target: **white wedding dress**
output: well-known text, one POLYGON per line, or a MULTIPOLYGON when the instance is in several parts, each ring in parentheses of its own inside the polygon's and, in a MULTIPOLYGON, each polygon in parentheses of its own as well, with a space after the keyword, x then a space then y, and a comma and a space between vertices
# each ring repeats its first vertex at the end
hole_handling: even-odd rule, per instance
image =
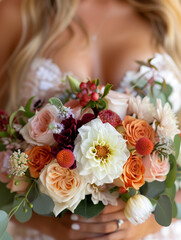
MULTIPOLYGON (((36 59, 31 66, 30 70, 22 86, 18 95, 19 97, 18 102, 24 105, 28 99, 32 96, 36 96, 41 98, 47 101, 51 95, 52 96, 63 94, 67 88, 66 77, 69 73, 62 73, 58 66, 53 63, 51 59, 45 59, 36 59)), ((171 85, 173 89, 173 93, 170 97, 170 101, 172 102, 174 110, 177 111, 181 106, 181 101, 178 101, 181 95, 181 82, 178 81, 179 72, 176 66, 171 58, 166 54, 156 54, 154 59, 152 63, 159 69, 159 72, 163 78, 164 77, 166 82, 171 85)), ((15 224, 10 222, 8 230, 14 240, 55 240, 50 236, 44 235, 36 230, 24 227, 20 228, 20 227, 17 228, 15 224)), ((144 240, 176 240, 180 239, 181 233, 181 221, 179 220, 170 225, 169 227, 163 227, 158 233, 145 237, 144 240)), ((148 71, 147 75, 148 79, 153 72, 149 71, 147 67, 142 66, 139 72, 131 71, 127 72, 120 85, 120 90, 124 88, 129 87, 130 81, 135 79, 135 78, 148 71)))

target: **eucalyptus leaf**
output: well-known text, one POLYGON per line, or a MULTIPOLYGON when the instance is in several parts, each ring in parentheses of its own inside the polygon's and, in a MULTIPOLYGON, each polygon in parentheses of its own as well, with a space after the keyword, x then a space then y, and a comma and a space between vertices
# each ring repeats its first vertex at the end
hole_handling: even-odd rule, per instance
POLYGON ((154 212, 155 218, 158 224, 162 225, 163 226, 169 226, 171 224, 172 218, 172 205, 170 200, 168 196, 166 195, 161 195, 159 199, 158 200, 157 205, 154 212))
POLYGON ((174 141, 175 155, 175 156, 176 161, 178 157, 180 152, 180 147, 181 139, 179 134, 177 134, 176 136, 175 134, 174 141))
POLYGON ((8 232, 4 232, 4 233, 0 238, 0 240, 13 240, 13 239, 9 234, 8 232))
POLYGON ((22 203, 18 209, 15 214, 15 218, 20 222, 22 223, 26 222, 30 220, 32 216, 32 209, 28 207, 30 206, 27 205, 27 203, 23 204, 22 203))
POLYGON ((52 105, 56 106, 58 108, 62 108, 63 106, 63 105, 60 99, 55 97, 53 97, 49 99, 49 103, 52 105))
POLYGON ((168 195, 170 199, 174 200, 175 198, 176 192, 176 188, 175 183, 172 187, 168 188, 166 188, 164 194, 168 195))
POLYGON ((0 193, 1 191, 0 200, 0 208, 1 208, 5 205, 9 204, 9 203, 13 202, 13 201, 15 194, 16 193, 11 193, 9 189, 7 189, 6 184, 0 182, 0 193))
POLYGON ((165 182, 154 181, 149 183, 147 181, 140 190, 141 194, 142 194, 149 198, 155 198, 159 196, 165 191, 166 186, 165 182))
POLYGON ((170 164, 170 170, 167 176, 166 183, 167 188, 169 188, 173 186, 176 179, 177 166, 176 163, 175 157, 172 155, 169 156, 170 164))
POLYGON ((175 201, 172 201, 172 218, 176 218, 177 217, 177 213, 178 211, 177 206, 175 201))
POLYGON ((53 212, 54 207, 54 203, 52 199, 47 195, 43 193, 40 192, 38 195, 38 197, 32 202, 33 204, 33 208, 34 212, 36 212, 38 214, 43 215, 47 215, 51 213, 52 212, 53 212))
POLYGON ((0 210, 0 236, 3 236, 4 232, 5 232, 8 225, 9 219, 8 214, 4 211, 0 210))
POLYGON ((104 208, 106 206, 101 202, 97 203, 99 204, 94 204, 91 199, 91 195, 87 195, 85 199, 80 202, 80 203, 75 210, 74 213, 79 215, 87 219, 91 218, 100 214, 104 208))

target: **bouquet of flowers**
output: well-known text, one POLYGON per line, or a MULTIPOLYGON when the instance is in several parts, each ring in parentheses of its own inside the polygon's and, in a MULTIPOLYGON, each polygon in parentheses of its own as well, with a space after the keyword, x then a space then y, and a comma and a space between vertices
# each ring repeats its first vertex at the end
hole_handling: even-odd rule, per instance
MULTIPOLYGON (((144 82, 144 76, 131 84, 133 89, 126 93, 121 93, 111 90, 112 85, 108 84, 104 87, 100 87, 98 79, 81 83, 69 75, 71 90, 69 101, 64 104, 59 98, 50 98, 47 104, 42 105, 41 101, 36 101, 32 97, 25 107, 21 107, 9 117, 6 112, 0 111, 0 193, 0 233, 1 239, 11 239, 6 230, 10 218, 14 215, 18 221, 23 222, 30 220, 33 211, 41 215, 54 215, 60 217, 66 211, 70 211, 86 218, 90 218, 99 214, 107 204, 117 205, 119 197, 125 202, 124 215, 134 224, 142 223, 153 213, 157 222, 161 225, 168 226, 171 222, 172 218, 178 215, 178 207, 174 200, 176 190, 175 183, 177 171, 177 165, 176 161, 179 155, 180 145, 180 139, 178 123, 169 103, 159 99, 154 98, 154 88, 157 83, 167 102, 169 88, 164 81, 160 84, 153 80, 144 82)), ((152 68, 150 60, 147 64, 152 68)))

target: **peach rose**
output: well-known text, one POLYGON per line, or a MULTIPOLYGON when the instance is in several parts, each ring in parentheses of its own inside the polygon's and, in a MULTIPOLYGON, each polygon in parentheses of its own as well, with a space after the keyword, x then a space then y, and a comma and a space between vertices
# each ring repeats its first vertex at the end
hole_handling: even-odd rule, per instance
POLYGON ((20 130, 20 132, 27 143, 35 145, 40 145, 38 146, 45 145, 49 145, 51 146, 55 144, 55 140, 54 140, 52 131, 48 128, 51 123, 58 122, 58 109, 54 106, 50 104, 47 104, 46 106, 41 109, 41 110, 36 112, 35 116, 30 119, 29 120, 27 124, 20 130))
POLYGON ((40 191, 50 196, 54 202, 55 203, 54 212, 55 216, 56 216, 65 209, 67 208, 71 211, 73 212, 80 202, 81 200, 85 198, 85 194, 87 183, 84 177, 81 177, 78 172, 77 169, 71 170, 67 168, 63 168, 58 164, 56 160, 45 166, 40 175, 39 181, 40 185, 40 191))
POLYGON ((12 194, 12 192, 16 192, 20 194, 21 194, 25 193, 29 186, 30 186, 30 182, 28 180, 26 176, 19 177, 17 176, 13 176, 13 177, 9 183, 7 184, 7 188, 9 188, 11 192, 12 194))
POLYGON ((119 115, 121 119, 124 119, 125 116, 127 111, 128 105, 129 96, 125 94, 121 93, 111 90, 110 90, 108 94, 105 98, 105 99, 107 103, 107 108, 113 111, 114 112, 115 112, 119 115))
POLYGON ((121 178, 122 176, 123 181, 125 184, 125 188, 129 188, 131 187, 137 190, 145 183, 144 178, 145 169, 143 163, 142 159, 139 155, 135 154, 131 154, 129 158, 125 164, 123 168, 123 172, 121 178))
POLYGON ((12 156, 12 151, 8 150, 9 151, 4 151, 0 152, 0 182, 7 183, 11 180, 8 178, 9 168, 9 161, 11 154, 12 156))
POLYGON ((164 156, 161 160, 157 152, 154 152, 150 155, 148 155, 143 158, 143 162, 145 169, 145 175, 144 177, 145 181, 151 182, 155 180, 160 181, 165 181, 166 179, 166 177, 170 169, 169 158, 164 158, 164 156))
POLYGON ((154 144, 155 133, 154 129, 144 120, 138 119, 136 119, 130 116, 126 116, 123 122, 122 121, 125 132, 124 136, 127 140, 130 145, 135 146, 137 141, 141 138, 145 137, 149 138, 154 144))
POLYGON ((43 169, 46 164, 50 163, 53 159, 52 155, 51 154, 51 147, 49 146, 36 146, 30 149, 31 150, 26 151, 26 153, 28 156, 28 164, 30 173, 33 178, 38 178, 41 170, 43 169))

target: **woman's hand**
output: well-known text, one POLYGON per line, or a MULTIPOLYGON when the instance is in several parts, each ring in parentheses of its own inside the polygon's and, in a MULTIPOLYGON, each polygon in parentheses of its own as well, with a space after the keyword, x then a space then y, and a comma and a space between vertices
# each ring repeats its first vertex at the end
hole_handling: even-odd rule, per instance
POLYGON ((69 234, 70 240, 79 240, 81 239, 88 240, 133 240, 131 239, 137 240, 142 238, 147 235, 159 231, 160 227, 156 222, 153 215, 144 223, 135 226, 128 221, 125 217, 123 212, 124 204, 120 199, 118 207, 111 206, 107 206, 104 210, 100 215, 93 218, 87 220, 79 216, 75 215, 71 216, 72 221, 71 230, 69 230, 69 234), (118 224, 117 220, 121 219, 124 221, 119 230, 118 228, 118 224))

